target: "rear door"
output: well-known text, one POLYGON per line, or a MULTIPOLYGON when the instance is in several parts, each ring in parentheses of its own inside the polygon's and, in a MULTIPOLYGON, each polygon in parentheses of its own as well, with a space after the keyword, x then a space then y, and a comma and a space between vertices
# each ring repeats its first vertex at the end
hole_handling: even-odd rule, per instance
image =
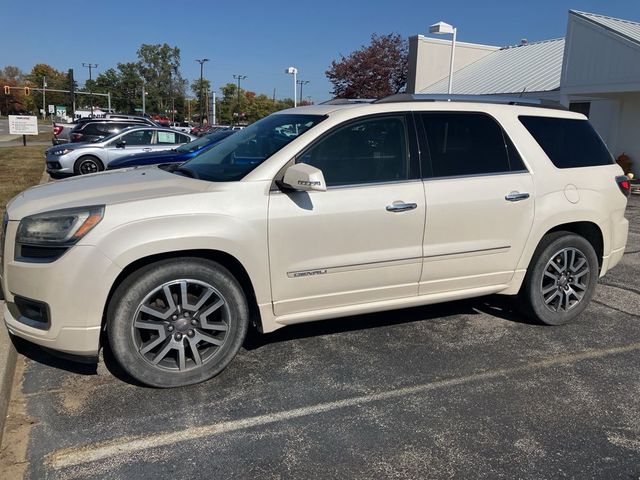
POLYGON ((155 137, 154 144, 151 146, 153 151, 168 150, 174 148, 180 145, 188 142, 191 139, 179 131, 164 131, 158 130, 155 137))
POLYGON ((533 180, 513 144, 497 121, 487 114, 478 112, 425 112, 416 115, 421 143, 422 163, 427 210, 424 240, 424 262, 420 285, 420 294, 426 294, 504 284, 511 280, 533 224, 534 208, 533 180))

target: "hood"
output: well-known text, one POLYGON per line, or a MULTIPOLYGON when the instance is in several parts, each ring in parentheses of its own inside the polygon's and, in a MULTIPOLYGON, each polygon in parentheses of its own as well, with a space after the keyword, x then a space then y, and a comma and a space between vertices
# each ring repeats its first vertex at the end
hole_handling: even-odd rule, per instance
POLYGON ((10 220, 19 220, 26 216, 47 211, 80 206, 105 205, 169 196, 203 192, 211 189, 211 183, 197 180, 173 174, 153 166, 149 167, 107 171, 90 175, 80 176, 36 186, 24 191, 13 199, 6 207, 10 220))
POLYGON ((80 148, 95 147, 97 142, 75 142, 69 143, 58 144, 48 148, 46 151, 48 153, 55 150, 59 150, 67 148, 71 149, 76 150, 80 148))

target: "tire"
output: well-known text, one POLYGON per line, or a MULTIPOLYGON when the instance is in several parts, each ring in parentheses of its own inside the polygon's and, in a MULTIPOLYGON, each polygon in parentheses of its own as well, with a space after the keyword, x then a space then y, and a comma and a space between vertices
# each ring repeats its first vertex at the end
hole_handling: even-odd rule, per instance
POLYGON ((561 325, 571 322, 584 311, 594 294, 599 275, 599 267, 597 255, 593 247, 585 238, 570 232, 552 232, 543 237, 534 254, 519 295, 519 304, 521 312, 533 319, 548 325, 561 325))
POLYGON ((249 310, 242 288, 230 272, 218 263, 200 258, 184 257, 155 262, 133 273, 120 284, 114 293, 107 309, 107 333, 110 346, 116 359, 127 373, 137 380, 149 386, 167 388, 195 384, 209 379, 220 373, 236 355, 245 338, 249 322, 249 310))
POLYGON ((97 158, 93 156, 88 155, 80 157, 75 163, 74 166, 74 171, 76 175, 83 175, 100 172, 104 170, 104 166, 102 162, 97 158))

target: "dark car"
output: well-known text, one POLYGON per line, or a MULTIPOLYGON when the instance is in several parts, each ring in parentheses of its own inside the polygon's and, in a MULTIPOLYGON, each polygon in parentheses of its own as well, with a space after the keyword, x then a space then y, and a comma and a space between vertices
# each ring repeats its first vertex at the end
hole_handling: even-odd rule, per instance
POLYGON ((128 167, 149 165, 165 163, 182 163, 200 154, 234 133, 235 131, 227 129, 208 134, 188 143, 171 150, 159 152, 153 152, 131 155, 112 162, 108 166, 108 170, 128 167))
POLYGON ((125 128, 133 126, 139 126, 148 125, 147 121, 136 120, 132 119, 90 119, 81 122, 76 125, 70 133, 70 141, 74 143, 77 142, 91 142, 98 141, 108 136, 119 132, 125 128))

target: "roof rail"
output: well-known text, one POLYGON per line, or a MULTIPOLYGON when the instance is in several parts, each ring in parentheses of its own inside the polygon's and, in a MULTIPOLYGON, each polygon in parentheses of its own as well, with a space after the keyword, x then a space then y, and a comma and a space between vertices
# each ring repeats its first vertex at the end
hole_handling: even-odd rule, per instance
POLYGON ((401 93, 382 98, 373 102, 377 104, 405 102, 458 102, 487 103, 513 105, 528 106, 566 110, 568 109, 557 102, 551 100, 512 96, 490 95, 475 95, 453 94, 419 94, 401 93))
POLYGON ((362 99, 358 98, 354 99, 339 98, 336 98, 320 103, 322 105, 339 105, 352 104, 371 103, 375 103, 378 99, 362 99))

